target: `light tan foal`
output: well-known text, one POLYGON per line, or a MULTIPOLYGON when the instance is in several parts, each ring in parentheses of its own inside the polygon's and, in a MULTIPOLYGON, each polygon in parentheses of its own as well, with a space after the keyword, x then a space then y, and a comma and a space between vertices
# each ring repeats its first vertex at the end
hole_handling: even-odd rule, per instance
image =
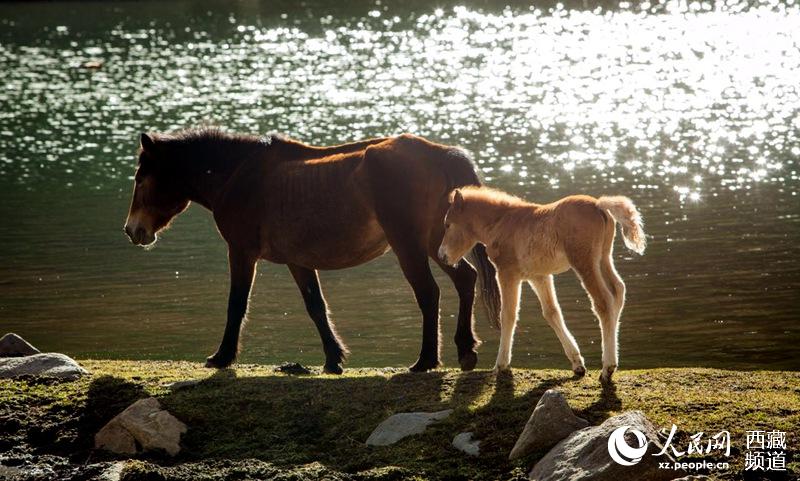
POLYGON ((479 242, 487 245, 487 253, 496 266, 501 293, 501 340, 495 370, 509 369, 513 339, 518 317, 521 282, 528 281, 539 299, 544 317, 558 337, 576 375, 582 376, 586 372, 583 358, 573 336, 567 328, 555 292, 552 276, 573 268, 590 298, 593 310, 600 322, 603 349, 601 381, 609 382, 618 364, 617 344, 619 320, 625 300, 625 285, 614 267, 612 253, 616 221, 621 225, 625 246, 642 255, 646 244, 640 214, 630 199, 620 196, 595 198, 581 195, 567 197, 551 204, 541 205, 530 203, 500 191, 484 187, 469 187, 453 191, 450 198, 450 207, 445 218, 446 231, 439 251, 439 257, 448 264, 456 263, 479 242))

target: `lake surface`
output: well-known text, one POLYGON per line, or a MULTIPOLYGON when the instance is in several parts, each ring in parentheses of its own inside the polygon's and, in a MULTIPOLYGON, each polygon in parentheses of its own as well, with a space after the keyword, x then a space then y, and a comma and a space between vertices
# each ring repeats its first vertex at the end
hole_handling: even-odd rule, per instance
MULTIPOLYGON (((372 136, 411 132, 469 149, 488 183, 534 201, 547 202, 572 193, 629 195, 643 212, 650 241, 645 257, 630 254, 618 239, 614 255, 629 292, 620 333, 621 367, 698 366, 756 369, 800 369, 800 211, 798 162, 800 153, 800 9, 795 2, 623 3, 588 9, 581 3, 499 6, 486 2, 407 2, 80 2, 0 3, 0 331, 16 331, 44 350, 58 350, 78 357, 202 360, 216 348, 224 326, 227 290, 226 250, 207 211, 193 205, 150 252, 131 246, 123 234, 139 133, 211 124, 246 133, 281 132, 314 144, 339 143, 372 136), (79 68, 91 59, 105 62, 99 70, 79 68)), ((320 274, 339 331, 352 350, 350 366, 410 365, 416 358, 422 334, 418 310, 392 253, 359 268, 320 274)), ((323 358, 319 338, 285 267, 261 263, 243 341, 243 362, 273 363, 288 360, 320 365, 323 358)), ((513 365, 532 367, 569 367, 556 338, 542 318, 534 294, 525 289, 513 365)), ((565 317, 592 370, 600 366, 600 331, 575 276, 566 272, 556 282, 565 317)), ((457 366, 454 344, 456 295, 441 272, 444 363, 457 366)), ((476 329, 485 341, 478 367, 492 367, 499 334, 479 319, 476 329)))

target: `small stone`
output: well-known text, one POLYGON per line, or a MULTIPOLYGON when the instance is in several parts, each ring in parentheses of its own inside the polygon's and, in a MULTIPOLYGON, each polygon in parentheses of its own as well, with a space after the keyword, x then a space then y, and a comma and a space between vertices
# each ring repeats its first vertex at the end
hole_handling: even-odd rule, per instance
POLYGON ((371 446, 384 446, 393 444, 406 437, 424 432, 429 425, 435 422, 446 418, 452 413, 452 409, 429 413, 425 412, 401 413, 396 414, 388 418, 375 428, 365 443, 371 446))
POLYGON ((547 390, 539 400, 509 456, 509 460, 514 460, 537 451, 544 451, 550 449, 573 432, 588 426, 589 422, 575 415, 566 400, 560 392, 553 390, 547 390))
POLYGON ((13 378, 27 375, 67 379, 76 379, 83 375, 88 374, 78 363, 66 355, 58 353, 41 353, 23 357, 18 357, 0 358, 0 378, 13 378))
POLYGON ((177 381, 165 384, 164 386, 172 391, 176 391, 182 389, 195 386, 201 382, 201 380, 185 380, 181 381, 177 381))
POLYGON ((312 374, 310 370, 304 366, 298 363, 292 362, 286 362, 275 368, 274 372, 279 372, 291 375, 307 375, 312 374))
POLYGON ((14 333, 6 333, 0 340, 0 357, 17 357, 28 356, 41 353, 40 351, 25 340, 20 336, 14 333))
POLYGON ((479 446, 481 441, 473 440, 473 432, 464 432, 456 435, 451 444, 457 449, 471 456, 478 456, 480 452, 479 446))
POLYGON ((125 461, 118 461, 111 464, 104 469, 100 474, 97 479, 97 481, 119 481, 121 478, 122 472, 125 466, 125 461))
POLYGON ((143 451, 163 450, 174 457, 180 450, 180 436, 187 431, 186 425, 162 408, 158 400, 154 398, 146 398, 136 402, 106 424, 95 436, 95 447, 123 454, 133 454, 137 452, 136 445, 141 446, 143 451), (130 442, 134 441, 132 453, 130 442))

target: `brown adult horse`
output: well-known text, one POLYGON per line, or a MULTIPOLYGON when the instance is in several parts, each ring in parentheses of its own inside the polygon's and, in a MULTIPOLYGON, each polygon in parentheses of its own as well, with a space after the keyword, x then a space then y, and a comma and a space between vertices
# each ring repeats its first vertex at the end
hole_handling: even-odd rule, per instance
POLYGON ((339 373, 348 350, 335 333, 319 283, 317 269, 342 269, 365 263, 393 249, 412 288, 423 317, 423 337, 420 357, 410 370, 425 371, 440 366, 439 337, 439 289, 429 268, 430 257, 451 277, 459 296, 459 314, 455 337, 461 369, 472 370, 477 362, 476 348, 479 342, 473 333, 472 310, 477 278, 491 321, 499 322, 499 293, 494 269, 482 245, 475 246, 472 258, 478 271, 463 259, 455 267, 444 264, 436 254, 444 232, 443 219, 448 208, 448 193, 458 186, 481 185, 471 161, 460 149, 439 145, 411 135, 375 139, 329 147, 314 147, 276 135, 264 137, 229 134, 216 129, 194 129, 174 134, 142 134, 134 191, 125 230, 133 243, 143 246, 154 244, 160 232, 193 201, 211 210, 219 231, 228 244, 231 282, 226 326, 220 348, 207 359, 206 367, 229 367, 238 353, 239 336, 258 259, 263 259, 288 266, 321 337, 326 358, 325 372, 339 373))

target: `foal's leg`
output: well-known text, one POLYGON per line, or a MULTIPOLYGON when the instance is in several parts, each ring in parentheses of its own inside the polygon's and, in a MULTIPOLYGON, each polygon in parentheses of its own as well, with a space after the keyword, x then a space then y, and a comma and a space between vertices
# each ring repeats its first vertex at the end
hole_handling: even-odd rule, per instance
POLYGON ((500 345, 495 367, 495 371, 505 370, 509 368, 511 361, 513 338, 518 316, 519 302, 521 290, 521 279, 519 276, 498 272, 498 278, 501 295, 501 332, 500 345))
POLYGON ((577 343, 565 324, 562 312, 558 302, 553 282, 553 275, 534 277, 530 282, 531 286, 539 299, 544 317, 556 334, 561 343, 565 353, 571 363, 573 371, 577 376, 584 376, 586 371, 584 361, 579 350, 577 343))
POLYGON ((207 358, 206 367, 213 368, 225 368, 231 365, 238 354, 240 329, 246 314, 250 292, 255 272, 257 257, 231 247, 229 248, 230 289, 227 314, 227 321, 222 341, 216 353, 207 358))
MULTIPOLYGON (((605 351, 606 345, 604 342, 604 364, 606 361, 616 369, 619 363, 618 358, 618 337, 621 315, 625 301, 626 287, 613 265, 613 261, 610 254, 602 259, 600 266, 601 274, 612 295, 612 299, 609 317, 609 332, 605 333, 608 340, 608 348, 611 354, 606 358, 605 351)), ((605 381, 609 381, 614 370, 610 370, 605 381)))
POLYGON ((320 287, 317 271, 290 264, 289 269, 303 297, 308 314, 314 322, 321 337, 326 358, 324 372, 340 375, 343 371, 341 364, 345 359, 348 351, 337 335, 333 325, 328 316, 327 306, 320 287))
POLYGON ((601 382, 610 382, 612 375, 618 366, 618 355, 617 348, 618 312, 615 298, 600 271, 600 267, 594 259, 572 265, 580 279, 591 300, 593 309, 600 322, 603 352, 602 357, 603 367, 600 378, 601 382))
POLYGON ((473 316, 473 306, 475 295, 475 287, 477 279, 477 274, 474 268, 466 261, 462 259, 455 268, 445 264, 439 259, 437 255, 431 256, 452 280, 459 296, 459 306, 457 326, 454 340, 457 347, 460 366, 463 371, 470 371, 474 369, 477 363, 477 356, 476 349, 480 342, 474 335, 473 316))
MULTIPOLYGON (((609 319, 610 326, 608 330, 613 331, 604 333, 604 340, 609 339, 607 352, 606 345, 604 341, 604 364, 618 366, 618 343, 619 321, 625 301, 626 288, 624 283, 614 267, 613 258, 613 244, 616 230, 615 222, 606 223, 606 231, 599 261, 600 273, 611 296, 609 319)), ((613 370, 608 372, 605 382, 610 380, 613 370)))
POLYGON ((602 258, 600 266, 601 273, 614 298, 614 316, 617 320, 617 328, 619 325, 619 320, 624 306, 626 293, 626 287, 622 279, 619 275, 614 266, 612 257, 610 253, 602 258))

